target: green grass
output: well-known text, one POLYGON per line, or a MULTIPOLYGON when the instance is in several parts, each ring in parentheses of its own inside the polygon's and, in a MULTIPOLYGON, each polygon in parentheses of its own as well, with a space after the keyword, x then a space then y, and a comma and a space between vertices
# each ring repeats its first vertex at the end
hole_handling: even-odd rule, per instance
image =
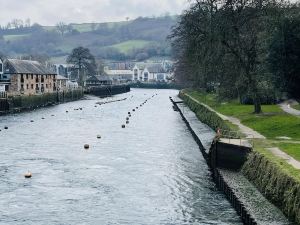
MULTIPOLYGON (((286 162, 287 161, 274 155, 271 151, 267 150, 267 148, 269 148, 274 147, 274 143, 272 141, 260 139, 256 139, 255 141, 254 139, 254 149, 268 158, 277 165, 280 169, 293 177, 299 181, 300 181, 300 175, 299 170, 295 168, 291 165, 286 162)), ((277 147, 279 147, 278 144, 277 147)))
POLYGON ((297 110, 300 110, 300 104, 296 104, 298 105, 291 105, 291 107, 297 110))
POLYGON ((120 52, 126 54, 130 52, 131 50, 136 49, 142 48, 152 43, 151 41, 137 40, 129 40, 131 41, 121 42, 121 43, 110 46, 111 47, 118 49, 120 52))
POLYGON ((19 35, 4 35, 3 37, 5 41, 14 41, 22 39, 22 38, 30 36, 30 34, 21 34, 19 35))
POLYGON ((237 100, 223 101, 219 101, 216 95, 212 94, 207 94, 201 93, 197 91, 188 91, 189 94, 198 100, 210 106, 217 111, 225 115, 235 117, 239 119, 241 123, 257 131, 266 137, 272 139, 283 136, 289 137, 295 140, 300 140, 300 118, 286 113, 277 105, 262 105, 262 109, 263 113, 257 115, 253 113, 254 109, 252 105, 244 105, 240 104, 237 100))
POLYGON ((300 144, 292 143, 278 143, 277 145, 278 147, 289 155, 296 159, 296 160, 300 161, 300 144))

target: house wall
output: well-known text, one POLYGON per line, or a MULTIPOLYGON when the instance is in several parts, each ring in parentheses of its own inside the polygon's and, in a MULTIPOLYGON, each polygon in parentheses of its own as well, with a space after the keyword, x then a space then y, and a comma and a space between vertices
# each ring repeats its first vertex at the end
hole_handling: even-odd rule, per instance
POLYGON ((55 91, 57 85, 56 84, 56 75, 49 75, 27 74, 12 74, 11 77, 11 83, 9 91, 10 96, 11 95, 18 95, 22 94, 27 95, 33 95, 43 93, 51 93, 55 91), (42 86, 44 90, 42 92, 42 86))

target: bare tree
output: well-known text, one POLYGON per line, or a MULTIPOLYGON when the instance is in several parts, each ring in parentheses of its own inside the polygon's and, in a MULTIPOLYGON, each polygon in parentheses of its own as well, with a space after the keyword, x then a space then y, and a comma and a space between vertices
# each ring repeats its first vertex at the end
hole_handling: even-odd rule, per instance
POLYGON ((60 31, 60 33, 63 37, 64 35, 67 31, 68 30, 68 26, 63 22, 60 22, 56 24, 56 28, 59 33, 60 31))

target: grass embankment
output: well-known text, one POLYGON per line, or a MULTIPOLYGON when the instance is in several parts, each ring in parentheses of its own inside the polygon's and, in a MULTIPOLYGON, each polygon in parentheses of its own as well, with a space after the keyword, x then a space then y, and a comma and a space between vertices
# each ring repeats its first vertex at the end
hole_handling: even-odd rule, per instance
POLYGON ((268 147, 278 147, 296 159, 300 161, 300 118, 286 113, 277 105, 262 105, 262 113, 258 115, 253 113, 253 105, 244 105, 240 104, 237 100, 223 101, 219 100, 216 95, 212 94, 206 94, 196 91, 187 91, 188 94, 200 101, 208 105, 217 111, 225 115, 234 117, 239 119, 241 123, 255 130, 265 136, 268 139, 264 141, 268 147), (282 140, 283 137, 289 140, 282 140))
POLYGON ((297 105, 291 105, 291 107, 297 110, 300 110, 300 104, 295 104, 297 105))
MULTIPOLYGON (((204 94, 200 92, 185 90, 185 92, 204 104, 208 105, 219 113, 229 116, 235 117, 239 119, 241 123, 257 131, 266 137, 266 139, 254 139, 254 150, 250 155, 242 170, 243 174, 274 204, 276 205, 293 221, 300 224, 300 175, 299 171, 289 164, 283 159, 273 154, 268 148, 278 147, 296 159, 300 161, 300 118, 295 116, 290 115, 284 112, 276 105, 262 105, 263 113, 259 115, 253 114, 253 106, 249 105, 241 105, 237 100, 227 101, 220 101, 216 95, 208 94, 204 94)), ((230 129, 234 129, 233 125, 230 129)))

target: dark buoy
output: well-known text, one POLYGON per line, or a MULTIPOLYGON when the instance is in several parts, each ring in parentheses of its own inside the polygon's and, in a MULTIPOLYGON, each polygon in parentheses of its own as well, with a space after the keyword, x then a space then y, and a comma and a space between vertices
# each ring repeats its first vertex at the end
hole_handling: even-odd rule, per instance
POLYGON ((126 124, 129 124, 129 120, 128 121, 127 119, 126 124))
POLYGON ((129 120, 129 117, 126 117, 126 120, 129 120))
POLYGON ((46 118, 42 117, 42 121, 43 120, 46 118))
POLYGON ((101 139, 101 135, 97 135, 97 139, 101 139))
POLYGON ((6 126, 3 128, 7 130, 9 128, 6 126))
POLYGON ((32 119, 30 122, 34 122, 32 119))
POLYGON ((50 115, 53 117, 54 117, 54 115, 50 115))
POLYGON ((131 117, 131 115, 128 116, 131 117))
POLYGON ((82 108, 78 108, 81 110, 82 110, 82 108))
POLYGON ((132 113, 128 112, 128 116, 129 115, 132 113))
POLYGON ((31 178, 32 177, 32 173, 28 171, 28 172, 24 174, 24 177, 27 178, 31 178))
POLYGON ((134 112, 135 110, 136 109, 131 110, 134 112))
POLYGON ((125 128, 125 125, 123 123, 122 128, 125 128))
POLYGON ((85 149, 89 149, 89 145, 87 144, 85 144, 84 147, 85 149))

